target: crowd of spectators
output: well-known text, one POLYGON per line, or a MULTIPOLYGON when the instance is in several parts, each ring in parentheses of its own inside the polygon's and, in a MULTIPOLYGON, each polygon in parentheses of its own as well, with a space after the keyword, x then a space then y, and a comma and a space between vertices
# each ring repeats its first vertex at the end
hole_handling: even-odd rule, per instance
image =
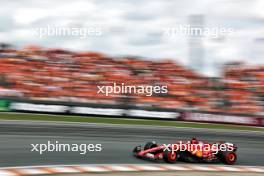
POLYGON ((198 110, 214 112, 239 113, 248 114, 262 114, 263 110, 264 80, 264 67, 249 68, 237 64, 227 65, 222 78, 209 78, 198 74, 170 60, 166 60, 154 61, 150 59, 145 59, 133 57, 124 57, 114 58, 100 53, 90 52, 82 52, 78 53, 59 49, 44 49, 36 46, 32 46, 21 50, 5 49, 0 50, 0 96, 25 99, 39 100, 77 102, 103 104, 119 104, 126 100, 130 103, 136 106, 163 108, 198 110), (108 96, 98 93, 98 86, 108 85, 114 82, 118 84, 125 83, 128 85, 164 85, 168 87, 168 93, 164 94, 155 94, 148 96, 137 94, 111 94, 108 96))

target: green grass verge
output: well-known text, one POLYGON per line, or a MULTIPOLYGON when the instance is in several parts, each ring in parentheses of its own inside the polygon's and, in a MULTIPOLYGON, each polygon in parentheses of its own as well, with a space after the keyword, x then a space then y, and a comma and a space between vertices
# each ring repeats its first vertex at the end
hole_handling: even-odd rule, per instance
POLYGON ((101 123, 116 124, 137 125, 148 125, 159 126, 180 127, 200 128, 217 129, 224 129, 241 130, 260 131, 264 131, 264 128, 234 125, 214 124, 189 123, 185 122, 168 121, 152 120, 123 119, 113 118, 107 118, 76 116, 68 116, 60 115, 56 116, 52 115, 44 115, 28 114, 24 114, 0 113, 0 120, 23 120, 44 121, 56 121, 73 122, 94 123, 101 123))

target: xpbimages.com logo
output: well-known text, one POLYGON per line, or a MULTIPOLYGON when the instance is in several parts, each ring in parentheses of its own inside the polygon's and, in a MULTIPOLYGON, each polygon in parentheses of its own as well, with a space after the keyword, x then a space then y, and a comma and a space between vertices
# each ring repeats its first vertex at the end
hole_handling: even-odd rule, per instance
POLYGON ((147 96, 152 96, 154 92, 154 94, 164 94, 168 93, 168 87, 166 86, 158 86, 160 85, 152 86, 138 85, 134 86, 130 85, 125 85, 125 83, 122 83, 119 85, 115 83, 112 84, 114 85, 102 86, 97 86, 98 90, 97 94, 104 94, 107 96, 110 94, 141 94, 147 96))
POLYGON ((71 144, 61 143, 58 141, 53 142, 49 141, 46 142, 48 143, 35 144, 31 144, 31 152, 36 152, 40 154, 41 155, 45 153, 52 152, 77 152, 82 155, 84 155, 88 152, 98 152, 102 151, 102 144, 71 144))
POLYGON ((32 28, 32 34, 40 38, 55 37, 66 37, 64 36, 77 37, 83 39, 90 37, 96 37, 101 36, 103 32, 101 27, 94 26, 88 27, 76 27, 58 26, 49 26, 48 24, 48 26, 36 28, 32 28))
POLYGON ((203 143, 202 142, 195 144, 193 144, 189 142, 186 143, 181 141, 179 143, 175 144, 163 144, 164 148, 163 150, 166 151, 171 151, 172 153, 177 152, 192 151, 193 154, 197 153, 198 151, 207 152, 213 152, 211 153, 216 154, 220 151, 233 151, 234 149, 234 144, 228 143, 213 143, 215 144, 203 143))

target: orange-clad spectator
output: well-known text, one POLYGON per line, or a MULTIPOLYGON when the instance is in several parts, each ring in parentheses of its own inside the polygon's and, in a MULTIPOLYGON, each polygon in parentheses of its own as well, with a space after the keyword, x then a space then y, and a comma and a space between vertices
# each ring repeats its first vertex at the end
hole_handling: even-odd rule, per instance
POLYGON ((65 50, 57 49, 46 49, 36 46, 31 46, 21 50, 0 50, 0 95, 3 97, 14 97, 38 100, 67 101, 108 104, 118 104, 125 97, 131 98, 129 103, 139 106, 174 109, 190 109, 217 112, 242 113, 260 114, 263 112, 264 78, 264 66, 249 67, 240 63, 232 63, 225 68, 224 77, 219 79, 213 80, 192 71, 170 60, 158 61, 153 61, 136 58, 113 58, 100 53, 92 52, 87 52, 77 53, 65 50), (107 96, 98 93, 98 86, 112 85, 113 83, 139 86, 156 85, 166 85, 168 89, 167 93, 161 95, 157 94, 150 96, 134 94, 116 94, 112 93, 107 96))

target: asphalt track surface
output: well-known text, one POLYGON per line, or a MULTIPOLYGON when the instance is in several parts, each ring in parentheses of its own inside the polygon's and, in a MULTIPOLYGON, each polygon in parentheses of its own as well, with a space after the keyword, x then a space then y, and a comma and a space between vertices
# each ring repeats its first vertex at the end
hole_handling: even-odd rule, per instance
MULTIPOLYGON (((263 150, 264 142, 264 133, 260 132, 242 132, 228 131, 178 128, 135 126, 114 125, 94 124, 66 123, 44 122, 27 122, 19 121, 15 122, 7 121, 0 121, 0 167, 9 166, 54 165, 83 164, 135 164, 150 163, 150 161, 139 160, 133 157, 131 152, 134 146, 154 140, 160 143, 172 143, 178 140, 187 140, 195 136, 201 139, 211 141, 227 141, 232 142, 238 145, 238 165, 264 166, 264 154, 263 150), (80 155, 79 152, 48 152, 41 155, 37 152, 31 152, 32 147, 31 144, 47 144, 47 141, 69 144, 102 144, 102 152, 87 152, 86 155, 80 155)), ((153 162, 158 164, 160 162, 153 162)))

